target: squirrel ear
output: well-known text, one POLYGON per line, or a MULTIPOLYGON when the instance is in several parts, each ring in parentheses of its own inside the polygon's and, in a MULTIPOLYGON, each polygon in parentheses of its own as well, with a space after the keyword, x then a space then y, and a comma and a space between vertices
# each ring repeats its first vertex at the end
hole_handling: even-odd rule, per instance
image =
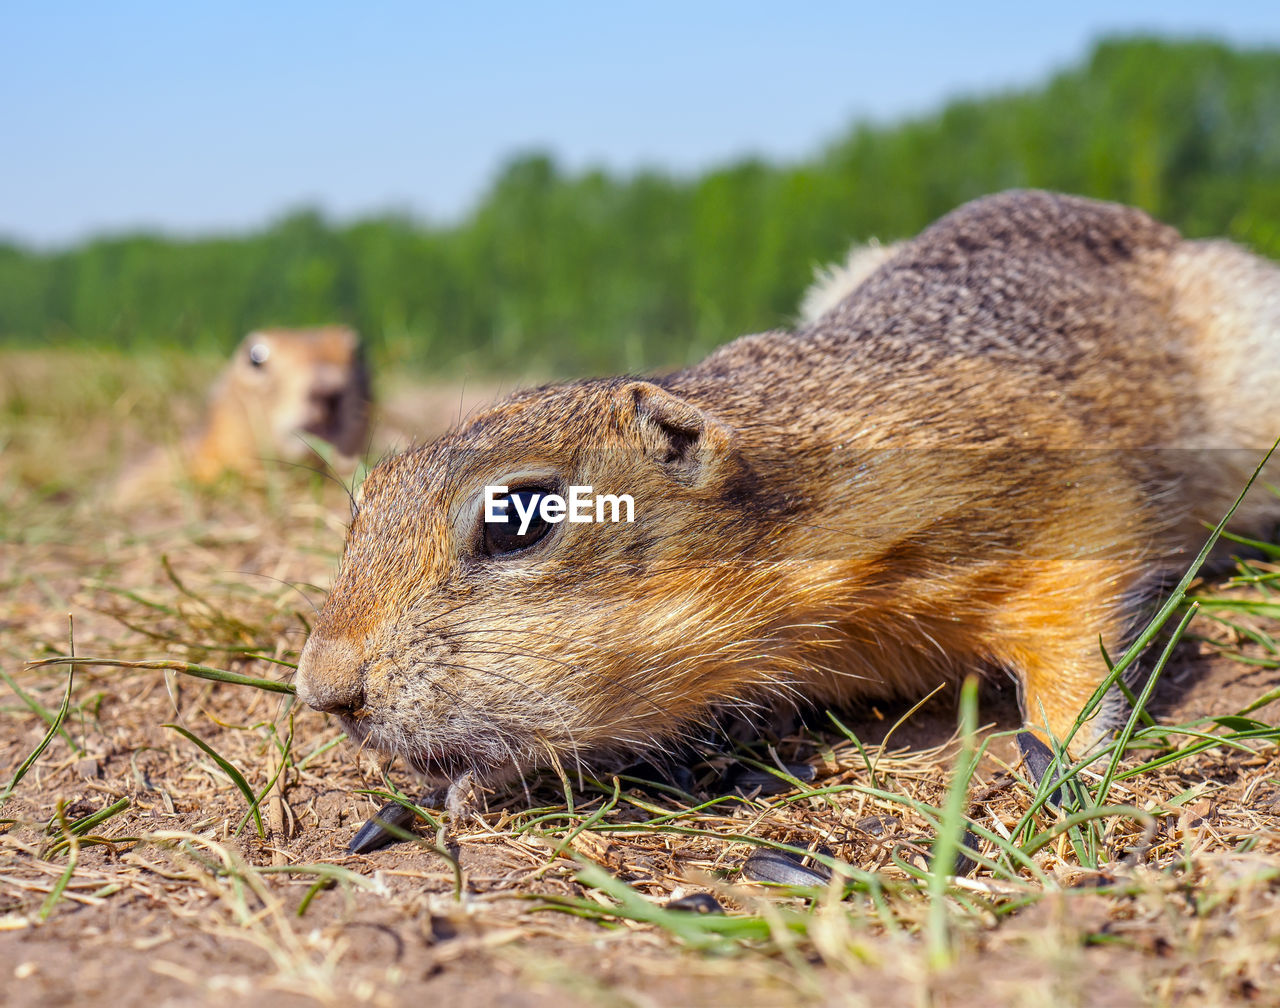
POLYGON ((642 449, 671 473, 693 482, 706 482, 726 456, 731 443, 731 430, 714 417, 685 400, 650 382, 637 381, 625 384, 618 391, 623 406, 633 411, 642 449))

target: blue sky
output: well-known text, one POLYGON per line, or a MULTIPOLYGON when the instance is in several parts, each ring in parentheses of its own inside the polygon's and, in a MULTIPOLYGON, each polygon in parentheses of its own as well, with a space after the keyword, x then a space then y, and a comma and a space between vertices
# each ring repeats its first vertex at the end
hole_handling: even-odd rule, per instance
POLYGON ((455 220, 482 192, 503 160, 515 151, 548 148, 570 169, 598 163, 621 171, 649 165, 688 173, 750 153, 794 159, 813 152, 860 116, 883 120, 932 109, 951 96, 1031 83, 1081 58, 1098 35, 1133 30, 1212 35, 1246 45, 1280 45, 1280 13, 1273 3, 1079 2, 1070 5, 996 4, 653 2, 643 4, 419 3, 122 3, 7 4, 0 16, 0 235, 41 246, 64 245, 87 235, 145 228, 188 234, 248 229, 300 204, 315 205, 342 219, 387 209, 406 210, 430 220, 455 220))

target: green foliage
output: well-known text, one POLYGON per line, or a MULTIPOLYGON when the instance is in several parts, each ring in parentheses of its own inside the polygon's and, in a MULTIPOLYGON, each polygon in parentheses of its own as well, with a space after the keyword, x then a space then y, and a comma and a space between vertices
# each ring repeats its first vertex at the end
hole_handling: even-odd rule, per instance
POLYGON ((736 334, 787 324, 815 265, 840 258, 852 240, 906 237, 968 198, 1014 186, 1044 187, 1137 204, 1194 236, 1223 234, 1280 257, 1280 50, 1243 51, 1212 42, 1139 39, 1102 41, 1084 63, 1033 89, 954 101, 939 112, 893 125, 858 124, 814 158, 791 166, 748 160, 690 180, 649 172, 619 178, 597 171, 568 175, 544 154, 523 155, 508 164, 474 212, 454 227, 437 227, 393 215, 339 226, 310 211, 295 212, 256 235, 195 241, 138 235, 99 240, 53 255, 0 245, 0 342, 31 344, 68 339, 127 348, 163 344, 225 348, 253 326, 344 321, 363 331, 384 364, 441 369, 578 372, 680 365, 736 334))

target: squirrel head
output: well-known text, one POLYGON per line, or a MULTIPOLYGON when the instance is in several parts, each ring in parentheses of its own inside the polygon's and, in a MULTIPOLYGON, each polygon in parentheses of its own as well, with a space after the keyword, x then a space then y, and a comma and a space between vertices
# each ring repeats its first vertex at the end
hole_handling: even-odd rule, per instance
POLYGON ((757 651, 746 628, 768 592, 772 577, 751 565, 751 477, 728 425, 657 383, 613 378, 518 393, 435 443, 385 460, 370 472, 359 492, 339 574, 299 661, 298 696, 313 707, 337 714, 354 739, 405 760, 426 777, 451 779, 468 770, 482 777, 503 777, 541 765, 583 765, 601 754, 634 750, 678 731, 735 688, 722 677, 736 656, 724 653, 725 639, 757 651))
POLYGON ((368 431, 369 382, 357 333, 341 325, 309 329, 267 329, 248 333, 234 355, 212 409, 236 410, 243 416, 264 450, 272 452, 274 457, 295 460, 306 456, 307 447, 302 435, 309 435, 331 443, 344 455, 355 455, 364 449, 368 431))

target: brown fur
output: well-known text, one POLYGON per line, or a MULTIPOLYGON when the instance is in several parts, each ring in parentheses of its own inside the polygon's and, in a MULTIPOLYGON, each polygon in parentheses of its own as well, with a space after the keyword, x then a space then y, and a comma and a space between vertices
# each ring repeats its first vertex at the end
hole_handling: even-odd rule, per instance
MULTIPOLYGON (((808 329, 742 337, 688 370, 657 380, 589 380, 514 395, 432 445, 386 460, 368 475, 337 579, 298 666, 299 697, 340 715, 352 734, 438 778, 469 771, 496 777, 544 763, 579 762, 667 742, 727 708, 797 699, 826 705, 923 691, 970 671, 1007 670, 1021 683, 1027 722, 1063 737, 1105 672, 1097 642, 1121 648, 1162 580, 1185 566, 1249 474, 1280 428, 1267 396, 1280 376, 1280 270, 1224 243, 1190 243, 1135 209, 1037 192, 1011 192, 967 204, 905 244, 808 329), (635 495, 636 523, 561 525, 524 552, 493 558, 479 550, 483 486, 525 482, 635 495)), ((1276 498, 1260 495, 1240 525, 1255 533, 1280 510, 1276 498)))
POLYGON ((348 457, 365 450, 369 423, 369 386, 357 334, 341 325, 311 329, 268 329, 247 334, 214 387, 201 429, 183 441, 176 451, 160 451, 124 476, 117 488, 117 499, 126 503, 184 481, 209 485, 228 472, 250 477, 260 475, 265 461, 300 461, 310 454, 304 436, 327 441, 348 457))

